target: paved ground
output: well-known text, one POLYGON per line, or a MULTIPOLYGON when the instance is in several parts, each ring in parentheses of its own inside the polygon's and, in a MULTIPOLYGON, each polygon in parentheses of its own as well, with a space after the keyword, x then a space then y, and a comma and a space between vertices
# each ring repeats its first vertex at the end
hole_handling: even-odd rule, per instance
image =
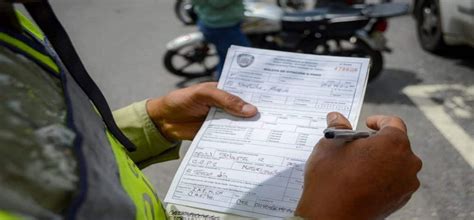
MULTIPOLYGON (((363 118, 373 114, 395 114, 405 119, 409 128, 411 141, 414 151, 424 160, 424 166, 419 176, 423 185, 406 207, 394 214, 390 219, 474 219, 474 174, 473 170, 474 138, 474 63, 472 50, 465 50, 469 54, 462 56, 460 50, 448 57, 435 56, 421 50, 416 39, 414 21, 409 15, 391 20, 387 36, 394 53, 385 55, 385 69, 381 77, 368 86, 361 121, 359 126, 363 126, 363 118), (440 84, 447 85, 460 84, 454 87, 433 86, 440 84)), ((161 65, 166 42, 181 34, 194 31, 194 27, 184 27, 178 23, 173 14, 173 1, 149 0, 83 0, 79 1, 65 0, 54 0, 53 5, 70 34, 85 64, 105 94, 114 109, 132 102, 155 96, 161 96, 174 89, 179 79, 167 73, 161 65)), ((145 171, 163 198, 180 161, 173 161, 148 167, 145 171)), ((185 143, 182 149, 183 156, 189 143, 185 143)))

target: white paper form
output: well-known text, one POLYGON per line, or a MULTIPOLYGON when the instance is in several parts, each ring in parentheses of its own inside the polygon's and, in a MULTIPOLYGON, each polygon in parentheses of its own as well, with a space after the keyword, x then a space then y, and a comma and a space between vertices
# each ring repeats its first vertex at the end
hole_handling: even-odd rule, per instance
POLYGON ((326 127, 326 113, 333 111, 338 111, 347 117, 352 125, 356 125, 362 105, 368 74, 369 59, 361 58, 349 58, 309 55, 232 46, 229 50, 218 87, 238 96, 258 107, 259 113, 256 117, 246 119, 231 116, 220 109, 212 108, 181 164, 164 201, 166 202, 252 217, 281 217, 292 216, 302 191, 305 162, 319 139, 323 136, 323 131, 326 127))

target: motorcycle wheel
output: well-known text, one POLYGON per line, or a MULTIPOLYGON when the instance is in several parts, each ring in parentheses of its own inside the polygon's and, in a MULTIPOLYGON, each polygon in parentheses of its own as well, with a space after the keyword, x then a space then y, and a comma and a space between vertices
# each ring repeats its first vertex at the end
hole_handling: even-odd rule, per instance
POLYGON ((360 40, 359 39, 356 43, 356 48, 359 48, 355 51, 358 52, 354 56, 370 58, 371 64, 369 74, 369 82, 373 80, 379 76, 382 72, 383 66, 383 59, 382 52, 373 49, 366 43, 360 40))
POLYGON ((358 39, 355 45, 356 48, 354 56, 359 57, 363 57, 370 58, 371 60, 371 64, 369 72, 369 76, 368 80, 369 82, 373 80, 378 77, 381 73, 383 68, 383 62, 384 64, 383 57, 381 51, 375 50, 371 48, 368 44, 358 39))
MULTIPOLYGON (((381 51, 375 50, 368 45, 368 44, 361 40, 356 40, 353 44, 348 41, 340 41, 338 47, 339 49, 335 52, 331 52, 327 53, 330 55, 343 56, 354 57, 371 58, 371 64, 369 72, 369 76, 368 80, 369 82, 373 80, 378 77, 381 73, 383 68, 383 62, 384 64, 383 57, 381 51)), ((328 49, 324 49, 325 51, 328 49)))
POLYGON ((200 44, 184 46, 176 50, 168 50, 164 56, 164 65, 167 70, 171 73, 178 76, 183 77, 190 78, 194 78, 206 76, 211 76, 216 70, 217 64, 219 60, 217 53, 214 48, 214 47, 206 43, 200 43, 200 44))
POLYGON ((196 18, 194 17, 195 15, 190 14, 189 11, 190 9, 188 8, 193 6, 192 5, 191 0, 177 0, 175 3, 174 8, 175 14, 177 17, 183 24, 188 25, 194 25, 196 22, 196 18))
POLYGON ((317 0, 276 0, 276 4, 285 11, 297 11, 313 9, 315 6, 317 2, 317 0))

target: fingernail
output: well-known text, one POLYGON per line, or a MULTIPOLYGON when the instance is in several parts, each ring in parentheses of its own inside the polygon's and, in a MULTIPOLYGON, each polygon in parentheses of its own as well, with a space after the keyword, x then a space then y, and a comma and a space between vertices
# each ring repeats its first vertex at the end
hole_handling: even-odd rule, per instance
POLYGON ((339 115, 340 114, 334 113, 329 113, 327 117, 327 123, 330 124, 332 123, 330 122, 333 122, 338 119, 339 115))
POLYGON ((248 104, 246 104, 242 107, 241 112, 245 114, 249 114, 255 112, 256 108, 255 106, 248 104))

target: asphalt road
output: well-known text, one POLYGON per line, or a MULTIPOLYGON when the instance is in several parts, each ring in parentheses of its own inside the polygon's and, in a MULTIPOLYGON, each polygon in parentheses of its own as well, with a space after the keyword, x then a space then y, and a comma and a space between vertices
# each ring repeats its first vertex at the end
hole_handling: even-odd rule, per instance
MULTIPOLYGON (((391 20, 387 34, 389 44, 393 49, 393 53, 385 55, 385 69, 381 76, 368 86, 365 101, 359 126, 364 126, 364 117, 375 114, 391 114, 398 115, 406 120, 413 149, 423 159, 424 165, 419 175, 422 185, 407 205, 389 218, 394 219, 474 219, 474 169, 469 162, 474 156, 474 63, 472 50, 457 50, 448 57, 436 56, 422 50, 417 42, 414 19, 410 16, 404 16, 391 20), (460 84, 454 88, 432 85, 449 85, 460 84), (469 54, 462 55, 462 51, 469 54)), ((182 34, 195 31, 195 27, 183 27, 173 15, 173 1, 151 0, 83 0, 79 1, 67 0, 53 0, 53 5, 59 17, 63 22, 87 68, 102 89, 113 108, 119 108, 132 102, 163 95, 174 89, 180 79, 167 73, 162 64, 162 58, 168 41, 182 34)), ((164 197, 180 161, 171 161, 146 168, 145 172, 158 190, 160 197, 164 197)), ((189 143, 185 142, 181 150, 183 156, 189 143)))

